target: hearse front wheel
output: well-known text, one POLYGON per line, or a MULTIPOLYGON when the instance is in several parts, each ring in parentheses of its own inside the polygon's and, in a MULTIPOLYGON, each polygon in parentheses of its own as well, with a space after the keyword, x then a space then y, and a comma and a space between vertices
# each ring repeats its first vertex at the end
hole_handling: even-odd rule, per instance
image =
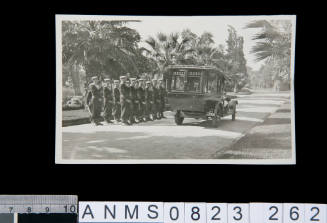
POLYGON ((175 115, 175 123, 178 125, 182 125, 184 119, 185 118, 181 116, 180 111, 177 111, 175 115))

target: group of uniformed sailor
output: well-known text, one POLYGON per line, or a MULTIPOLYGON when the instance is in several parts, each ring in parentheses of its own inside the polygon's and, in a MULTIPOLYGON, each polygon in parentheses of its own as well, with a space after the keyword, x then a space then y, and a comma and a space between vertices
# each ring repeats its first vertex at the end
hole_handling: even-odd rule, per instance
POLYGON ((88 92, 86 102, 86 104, 91 116, 91 122, 95 125, 101 125, 102 118, 107 124, 112 123, 127 125, 131 125, 135 123, 151 121, 158 119, 165 118, 163 113, 165 108, 165 103, 166 91, 163 83, 163 79, 154 79, 151 81, 145 81, 144 79, 128 78, 125 76, 121 76, 120 80, 114 80, 113 82, 109 79, 104 79, 104 85, 97 76, 92 77, 92 82, 88 87, 88 92))

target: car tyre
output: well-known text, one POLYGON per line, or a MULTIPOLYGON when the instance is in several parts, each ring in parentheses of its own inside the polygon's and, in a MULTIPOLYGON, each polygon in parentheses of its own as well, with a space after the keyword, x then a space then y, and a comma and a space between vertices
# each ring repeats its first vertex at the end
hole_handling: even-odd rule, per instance
POLYGON ((179 111, 177 111, 175 115, 175 123, 178 125, 182 125, 184 119, 185 118, 181 116, 179 111))
POLYGON ((178 125, 182 125, 183 123, 184 118, 182 117, 175 117, 175 123, 178 125))
POLYGON ((212 126, 215 128, 217 128, 219 124, 220 118, 218 117, 213 117, 212 120, 212 126))

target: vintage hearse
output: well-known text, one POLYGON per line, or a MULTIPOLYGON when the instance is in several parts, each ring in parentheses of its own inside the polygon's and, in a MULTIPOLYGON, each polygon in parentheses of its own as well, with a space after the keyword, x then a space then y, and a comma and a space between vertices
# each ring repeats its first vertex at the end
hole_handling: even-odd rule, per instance
POLYGON ((237 100, 233 100, 231 96, 226 96, 224 89, 225 82, 230 78, 218 69, 212 66, 179 65, 169 65, 166 73, 164 76, 167 92, 167 103, 171 110, 175 112, 175 121, 177 125, 181 125, 185 117, 200 118, 204 118, 208 120, 212 120, 212 125, 217 126, 222 116, 232 115, 232 120, 235 120, 237 100))

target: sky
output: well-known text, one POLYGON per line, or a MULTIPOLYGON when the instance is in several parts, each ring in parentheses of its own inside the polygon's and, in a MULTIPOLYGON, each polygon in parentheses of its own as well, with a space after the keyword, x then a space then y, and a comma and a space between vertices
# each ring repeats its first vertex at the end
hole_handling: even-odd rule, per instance
POLYGON ((258 70, 264 61, 258 62, 255 61, 255 56, 250 53, 251 49, 255 44, 256 42, 252 39, 254 35, 260 31, 260 29, 244 29, 245 25, 254 20, 267 19, 267 20, 290 19, 295 23, 295 16, 286 15, 270 16, 177 16, 179 17, 173 16, 96 16, 74 15, 60 15, 61 19, 100 20, 139 20, 142 22, 131 22, 125 25, 138 31, 141 37, 141 41, 140 46, 147 46, 144 42, 149 36, 155 37, 160 32, 167 34, 174 32, 180 32, 186 29, 190 29, 194 33, 199 36, 205 31, 212 33, 216 46, 223 43, 226 47, 226 41, 228 37, 228 25, 234 26, 239 36, 243 36, 244 40, 244 54, 247 61, 247 66, 251 67, 254 70, 258 70))

